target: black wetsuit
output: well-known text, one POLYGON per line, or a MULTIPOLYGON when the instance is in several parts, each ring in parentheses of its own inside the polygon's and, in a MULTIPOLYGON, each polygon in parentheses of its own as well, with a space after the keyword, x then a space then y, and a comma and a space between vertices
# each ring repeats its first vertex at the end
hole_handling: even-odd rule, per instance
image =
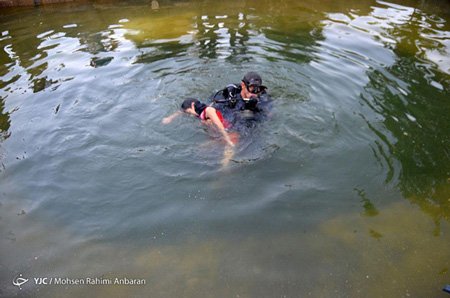
POLYGON ((239 124, 245 123, 252 122, 261 120, 267 117, 271 106, 271 101, 270 97, 264 89, 257 97, 249 100, 244 100, 241 95, 242 88, 241 88, 240 84, 230 84, 225 88, 217 92, 211 99, 215 108, 221 111, 225 119, 232 123, 234 127, 239 124))

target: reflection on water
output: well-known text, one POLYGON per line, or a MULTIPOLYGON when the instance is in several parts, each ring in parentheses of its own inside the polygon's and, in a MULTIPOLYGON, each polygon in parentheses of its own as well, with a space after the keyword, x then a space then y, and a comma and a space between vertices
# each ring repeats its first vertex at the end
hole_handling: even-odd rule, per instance
POLYGON ((4 103, 2 100, 0 103, 0 129, 1 135, 0 140, 3 141, 7 138, 10 125, 9 113, 8 112, 4 112, 4 103))
POLYGON ((381 115, 385 117, 384 124, 395 138, 394 143, 384 139, 384 150, 380 144, 379 156, 383 155, 386 160, 396 158, 401 164, 399 187, 406 196, 416 202, 421 201, 420 205, 427 209, 431 207, 426 205, 440 205, 439 212, 430 215, 436 218, 443 217, 448 217, 449 204, 448 197, 449 191, 448 179, 450 171, 449 163, 444 161, 449 157, 448 150, 450 143, 448 137, 450 130, 446 113, 450 111, 445 103, 446 95, 442 92, 436 92, 434 87, 428 84, 418 71, 415 65, 403 61, 402 65, 393 65, 389 71, 401 78, 408 74, 413 77, 415 82, 406 87, 404 92, 409 94, 403 93, 389 83, 385 73, 375 73, 371 78, 371 82, 367 87, 367 91, 372 94, 370 105, 381 115), (435 109, 435 118, 431 121, 425 120, 427 113, 435 109), (415 94, 414 99, 409 99, 410 94, 415 94), (370 92, 376 88, 377 93, 370 92), (389 152, 381 153, 381 149, 389 152))
MULTIPOLYGON (((448 244, 450 209, 450 159, 449 92, 450 82, 449 5, 440 1, 349 1, 270 1, 224 2, 198 1, 96 2, 3 10, 0 19, 0 139, 0 268, 2 295, 11 296, 18 294, 10 279, 20 273, 30 276, 106 277, 125 276, 148 279, 146 287, 69 287, 64 294, 71 297, 92 296, 208 297, 213 293, 218 297, 330 296, 357 297, 439 296, 441 286, 450 282, 448 244), (181 117, 171 126, 160 126, 161 119, 176 110, 184 97, 193 96, 203 100, 225 85, 238 82, 248 69, 260 72, 275 102, 271 118, 242 135, 231 164, 223 170, 219 165, 224 146, 192 118, 181 117)), ((29 285, 21 292, 25 295, 59 296, 62 288, 29 285)))
MULTIPOLYGON (((390 14, 395 16, 395 22, 388 23, 387 29, 383 34, 388 34, 391 39, 388 43, 395 53, 402 58, 383 70, 376 70, 369 74, 370 81, 365 88, 363 98, 366 104, 384 118, 383 123, 395 140, 384 138, 374 127, 370 128, 380 136, 383 143, 377 141, 377 159, 384 159, 387 164, 391 164, 394 158, 400 162, 399 186, 404 195, 419 205, 438 221, 442 217, 448 219, 448 212, 450 205, 448 200, 449 188, 448 180, 450 169, 448 161, 450 144, 449 134, 450 130, 448 118, 450 107, 446 101, 447 95, 442 84, 448 85, 448 76, 441 73, 431 71, 424 59, 430 59, 443 72, 450 74, 450 69, 446 65, 450 62, 448 54, 450 49, 441 35, 447 35, 440 30, 447 24, 444 20, 436 16, 427 18, 417 9, 400 6, 389 7, 390 14), (432 59, 430 53, 436 51, 444 55, 437 59, 437 54, 432 59), (428 118, 430 113, 434 115, 432 120, 428 118), (431 207, 438 204, 439 208, 431 207)), ((374 9, 380 15, 379 9, 374 9)))

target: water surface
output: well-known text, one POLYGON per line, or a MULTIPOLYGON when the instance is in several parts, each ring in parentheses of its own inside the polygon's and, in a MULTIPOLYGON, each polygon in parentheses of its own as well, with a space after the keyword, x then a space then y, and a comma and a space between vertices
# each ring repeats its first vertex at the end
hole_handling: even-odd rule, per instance
POLYGON ((444 1, 291 1, 225 1, 158 1, 136 1, 122 2, 95 1, 30 8, 2 9, 0 41, 0 268, 2 296, 76 297, 85 296, 108 297, 139 296, 164 297, 402 297, 446 297, 441 288, 450 282, 450 225, 450 93, 450 6, 444 1), (237 83, 248 70, 259 71, 275 103, 270 118, 242 136, 230 166, 221 167, 223 143, 194 119, 182 116, 169 125, 161 125, 162 118, 177 110, 184 97, 206 98, 229 83, 237 83), (21 291, 11 283, 19 273, 26 277, 125 277, 146 279, 146 286, 57 286, 25 284, 21 291))

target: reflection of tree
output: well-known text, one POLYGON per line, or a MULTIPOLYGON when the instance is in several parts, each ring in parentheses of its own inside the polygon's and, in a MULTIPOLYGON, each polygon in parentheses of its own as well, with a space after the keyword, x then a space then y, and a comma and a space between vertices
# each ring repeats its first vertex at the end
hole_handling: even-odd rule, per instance
POLYGON ((8 137, 9 135, 10 122, 9 113, 5 112, 4 109, 4 100, 2 99, 0 99, 0 141, 2 141, 8 137))
POLYGON ((135 33, 125 35, 131 40, 144 52, 137 62, 149 62, 156 61, 151 57, 154 53, 156 57, 170 57, 170 53, 179 54, 175 49, 177 43, 182 51, 187 42, 181 42, 182 37, 188 35, 193 39, 191 49, 198 53, 199 58, 215 59, 223 58, 232 62, 240 62, 251 59, 255 56, 263 57, 269 60, 273 60, 278 58, 297 62, 309 59, 308 52, 318 39, 322 39, 320 25, 323 16, 317 13, 306 22, 301 16, 308 16, 310 11, 318 9, 313 1, 304 5, 297 5, 291 10, 293 3, 286 1, 281 5, 272 1, 264 1, 260 2, 240 2, 233 5, 226 3, 199 3, 191 4, 182 10, 162 10, 155 14, 135 18, 124 25, 135 33))
POLYGON ((303 23, 293 27, 292 22, 288 31, 284 26, 279 26, 283 22, 279 22, 278 18, 282 18, 284 17, 272 18, 267 28, 261 29, 269 40, 276 42, 276 46, 272 47, 271 52, 283 60, 291 61, 299 63, 300 62, 304 63, 311 60, 313 51, 312 46, 315 45, 318 40, 324 39, 318 26, 306 25, 303 23))
POLYGON ((108 31, 96 32, 86 32, 82 33, 79 37, 80 44, 85 46, 81 50, 95 55, 101 52, 105 52, 114 51, 118 46, 119 42, 110 36, 114 34, 112 30, 106 30, 108 31))
POLYGON ((224 54, 228 60, 240 55, 244 55, 247 51, 247 46, 246 44, 249 39, 248 25, 248 21, 245 14, 236 12, 225 17, 207 16, 197 16, 195 26, 197 30, 196 37, 198 41, 199 58, 217 58, 220 54, 224 54))
POLYGON ((2 142, 8 138, 10 134, 9 130, 10 128, 10 113, 6 112, 5 113, 4 99, 0 97, 0 172, 4 170, 5 166, 2 161, 3 157, 2 146, 1 147, 2 142))
POLYGON ((450 3, 449 1, 431 0, 420 0, 418 4, 419 8, 425 11, 441 11, 445 13, 450 11, 450 3))
POLYGON ((372 130, 380 137, 381 143, 377 143, 377 151, 380 159, 384 159, 387 164, 392 164, 391 156, 400 162, 401 168, 399 175, 399 187, 406 197, 419 205, 436 219, 443 217, 449 219, 450 211, 449 191, 450 163, 450 123, 448 119, 450 112, 449 94, 439 90, 429 84, 425 78, 425 72, 414 59, 402 58, 386 71, 375 71, 369 75, 370 81, 363 96, 370 107, 380 114, 384 116, 384 125, 397 140, 394 144, 389 138, 369 124, 372 130), (392 79, 392 75, 404 82, 411 82, 407 95, 392 79))
POLYGON ((186 52, 190 45, 188 44, 181 44, 177 41, 166 41, 168 42, 163 42, 151 45, 152 46, 146 45, 137 45, 137 48, 143 53, 135 58, 135 63, 150 63, 164 60, 165 59, 176 57, 185 52, 186 52))
POLYGON ((217 58, 217 54, 218 38, 217 32, 218 28, 218 24, 213 22, 214 18, 212 18, 212 22, 209 22, 208 18, 202 16, 197 18, 196 26, 198 31, 197 36, 199 47, 199 54, 200 58, 217 58))
POLYGON ((379 114, 384 116, 384 125, 396 139, 395 144, 369 123, 369 127, 380 137, 381 143, 377 143, 377 150, 379 158, 384 160, 391 169, 388 174, 392 176, 392 157, 399 161, 401 165, 401 171, 399 175, 399 186, 405 197, 418 205, 438 222, 442 218, 450 219, 450 123, 447 118, 450 113, 449 93, 437 82, 442 75, 430 63, 425 61, 424 53, 440 46, 428 38, 423 32, 433 27, 432 22, 428 23, 430 17, 414 8, 406 21, 401 24, 393 24, 392 29, 387 30, 388 38, 394 38, 396 43, 392 46, 400 58, 392 66, 385 70, 375 71, 369 74, 370 81, 363 96, 367 104, 379 114))
POLYGON ((415 8, 410 8, 410 14, 406 17, 400 18, 397 22, 403 22, 400 24, 393 24, 392 29, 385 30, 387 34, 396 41, 394 45, 391 45, 396 53, 403 56, 410 56, 435 62, 438 67, 442 66, 442 69, 448 73, 450 72, 450 64, 448 64, 448 51, 450 50, 443 41, 447 39, 447 34, 439 34, 443 32, 442 21, 433 20, 427 15, 421 11, 415 8), (440 27, 435 26, 440 23, 440 27), (445 61, 447 61, 447 65, 445 66, 445 61))
MULTIPOLYGON (((93 54, 112 51, 118 48, 119 42, 112 36, 114 32, 113 29, 105 29, 106 26, 117 22, 119 13, 115 11, 107 14, 102 13, 97 9, 92 9, 92 5, 88 5, 82 17, 77 16, 76 20, 79 26, 85 29, 81 31, 67 26, 72 16, 73 7, 67 6, 58 6, 58 8, 43 6, 23 18, 21 22, 11 22, 8 24, 7 31, 10 38, 2 41, 2 48, 7 47, 15 56, 10 58, 11 62, 23 70, 21 76, 28 75, 29 87, 33 92, 38 92, 52 86, 57 87, 63 80, 57 78, 53 78, 48 72, 51 62, 38 63, 39 61, 48 57, 48 53, 58 48, 60 44, 66 45, 70 42, 81 43, 80 50, 93 54), (63 16, 56 19, 53 17, 56 11, 63 16), (26 24, 26 31, 23 30, 23 24, 26 24), (68 13, 68 18, 62 17, 68 13), (35 26, 36 23, 40 25, 35 26)), ((62 62, 59 67, 65 67, 62 62)))
POLYGON ((231 55, 232 57, 245 54, 247 50, 246 44, 249 39, 248 29, 249 31, 247 16, 241 13, 236 16, 238 21, 237 26, 231 27, 229 28, 230 40, 230 45, 232 54, 231 55))
MULTIPOLYGON (((11 65, 22 70, 22 73, 16 78, 8 82, 2 82, 1 86, 5 83, 5 87, 10 84, 14 83, 22 76, 28 74, 32 89, 36 91, 36 84, 42 84, 42 80, 37 78, 47 67, 47 63, 44 63, 35 67, 32 67, 34 62, 33 57, 38 57, 45 58, 47 54, 44 49, 38 50, 41 41, 35 36, 38 36, 40 32, 34 27, 29 28, 30 32, 26 34, 21 33, 21 29, 12 27, 7 31, 10 38, 2 41, 8 45, 2 46, 8 53, 8 63, 11 65)), ((11 72, 11 69, 7 70, 11 72)))

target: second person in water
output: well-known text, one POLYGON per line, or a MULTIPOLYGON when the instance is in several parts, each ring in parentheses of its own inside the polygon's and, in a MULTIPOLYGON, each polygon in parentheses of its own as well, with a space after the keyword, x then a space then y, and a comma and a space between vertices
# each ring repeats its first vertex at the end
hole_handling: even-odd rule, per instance
POLYGON ((163 123, 166 124, 170 123, 172 120, 183 112, 197 117, 206 124, 213 124, 221 134, 228 145, 233 147, 234 145, 226 129, 230 127, 230 125, 223 117, 220 111, 219 111, 214 108, 202 103, 198 100, 193 98, 187 98, 181 105, 181 110, 163 119, 163 123))

